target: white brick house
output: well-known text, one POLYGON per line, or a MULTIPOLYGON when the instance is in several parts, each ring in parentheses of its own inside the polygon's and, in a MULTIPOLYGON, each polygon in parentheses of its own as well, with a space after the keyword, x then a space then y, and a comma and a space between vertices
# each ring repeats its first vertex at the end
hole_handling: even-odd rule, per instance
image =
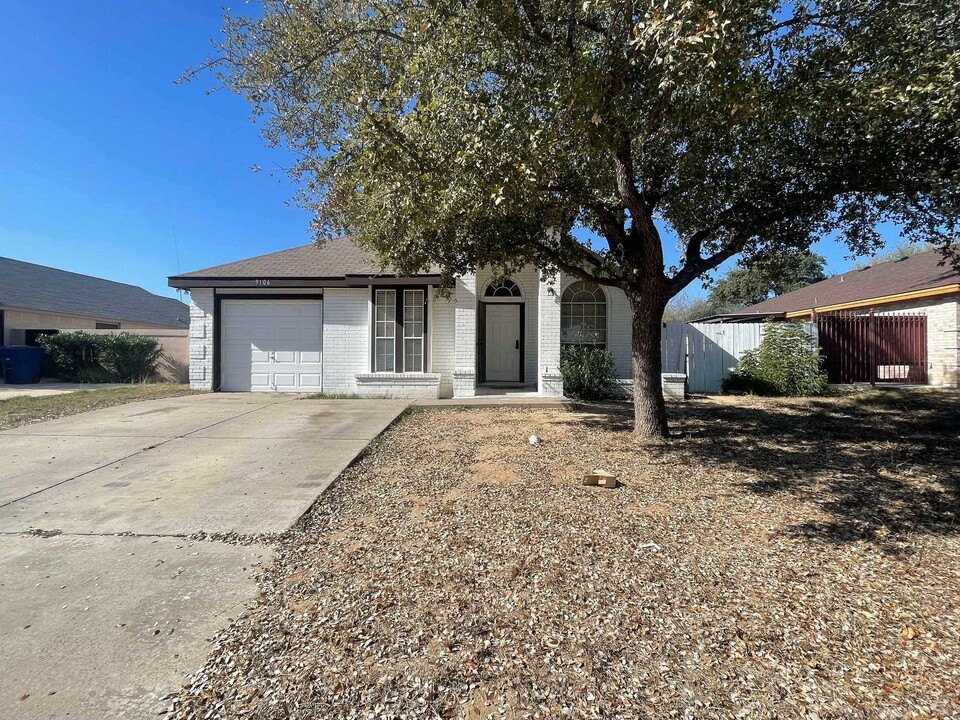
POLYGON ((587 342, 604 346, 613 353, 618 374, 626 384, 630 376, 631 314, 624 292, 558 274, 550 276, 531 266, 505 279, 488 270, 457 278, 454 288, 443 288, 438 273, 401 278, 379 267, 375 260, 345 237, 318 247, 312 244, 172 277, 169 285, 191 292, 190 384, 200 390, 316 392, 397 397, 463 397, 508 388, 528 389, 543 395, 561 395, 560 353, 563 342, 587 342))

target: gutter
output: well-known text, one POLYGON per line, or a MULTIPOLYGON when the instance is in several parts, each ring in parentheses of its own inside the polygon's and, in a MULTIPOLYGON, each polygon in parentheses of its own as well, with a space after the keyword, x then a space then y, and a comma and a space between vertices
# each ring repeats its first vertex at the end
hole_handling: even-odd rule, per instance
POLYGON ((813 315, 818 313, 836 311, 894 303, 911 300, 960 293, 960 284, 953 284, 939 287, 866 299, 816 307, 808 309, 786 312, 785 317, 789 320, 813 315))

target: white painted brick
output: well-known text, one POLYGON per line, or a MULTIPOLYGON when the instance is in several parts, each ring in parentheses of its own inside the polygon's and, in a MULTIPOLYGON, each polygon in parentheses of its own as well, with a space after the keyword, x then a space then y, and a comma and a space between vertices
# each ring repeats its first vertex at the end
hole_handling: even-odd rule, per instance
POLYGON ((370 341, 369 316, 370 290, 365 288, 328 288, 324 290, 323 313, 323 368, 322 391, 328 393, 355 393, 357 389, 356 375, 369 371, 368 346, 370 341))
POLYGON ((455 363, 453 378, 453 397, 467 397, 475 395, 476 389, 476 319, 477 287, 476 276, 468 275, 457 279, 455 289, 455 347, 454 351, 455 363))
POLYGON ((441 376, 435 373, 361 373, 356 376, 357 394, 366 397, 382 397, 416 399, 436 399, 439 395, 441 376))
POLYGON ((190 293, 190 327, 189 350, 190 366, 188 374, 191 388, 197 390, 213 391, 213 322, 214 290, 207 288, 193 288, 190 293))
POLYGON ((456 307, 454 297, 446 298, 440 297, 434 292, 431 299, 431 328, 430 332, 431 352, 431 371, 440 376, 439 387, 439 397, 444 398, 453 397, 453 376, 455 365, 456 319, 455 311, 456 307))

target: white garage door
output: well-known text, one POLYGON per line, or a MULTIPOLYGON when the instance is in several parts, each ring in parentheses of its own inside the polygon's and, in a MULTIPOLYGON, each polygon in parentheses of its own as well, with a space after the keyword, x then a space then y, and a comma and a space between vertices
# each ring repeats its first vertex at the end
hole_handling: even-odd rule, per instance
POLYGON ((223 300, 221 306, 221 389, 228 391, 294 392, 319 392, 321 388, 322 366, 322 302, 318 300, 223 300))

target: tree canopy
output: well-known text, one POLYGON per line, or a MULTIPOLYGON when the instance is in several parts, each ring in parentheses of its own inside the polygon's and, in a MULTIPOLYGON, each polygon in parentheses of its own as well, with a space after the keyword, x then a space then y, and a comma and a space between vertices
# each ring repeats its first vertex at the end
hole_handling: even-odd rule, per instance
MULTIPOLYGON (((634 369, 636 393, 660 395, 653 335, 669 297, 731 257, 742 255, 746 263, 805 247, 825 233, 834 232, 858 255, 878 247, 877 222, 896 221, 908 236, 950 246, 960 218, 960 11, 955 0, 740 0, 733 2, 678 0, 467 0, 264 0, 261 14, 227 14, 223 41, 211 62, 224 85, 249 99, 269 141, 292 147, 299 159, 292 169, 319 238, 350 232, 404 273, 437 262, 450 277, 489 264, 506 270, 530 261, 625 290, 634 312, 634 369), (680 262, 667 268, 657 220, 677 237, 680 262), (579 225, 603 237, 609 249, 594 254, 572 234, 579 225)), ((661 398, 650 407, 665 429, 661 398)))
POLYGON ((739 263, 713 285, 708 296, 712 306, 724 309, 717 312, 725 312, 740 309, 786 293, 825 279, 825 257, 809 251, 788 252, 759 259, 751 263, 739 263))

